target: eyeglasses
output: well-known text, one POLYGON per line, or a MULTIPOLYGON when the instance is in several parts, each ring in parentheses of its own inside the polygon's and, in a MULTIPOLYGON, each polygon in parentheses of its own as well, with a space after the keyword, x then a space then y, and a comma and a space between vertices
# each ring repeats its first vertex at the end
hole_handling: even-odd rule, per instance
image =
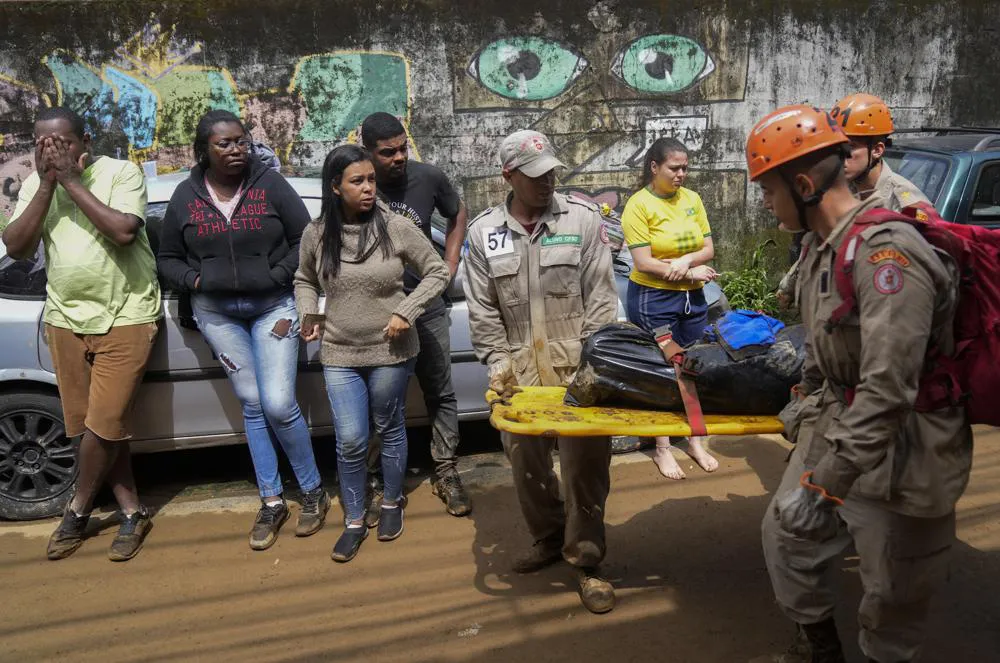
POLYGON ((241 151, 249 151, 253 142, 248 139, 241 139, 237 141, 224 140, 214 143, 215 146, 222 151, 227 151, 234 147, 241 151))

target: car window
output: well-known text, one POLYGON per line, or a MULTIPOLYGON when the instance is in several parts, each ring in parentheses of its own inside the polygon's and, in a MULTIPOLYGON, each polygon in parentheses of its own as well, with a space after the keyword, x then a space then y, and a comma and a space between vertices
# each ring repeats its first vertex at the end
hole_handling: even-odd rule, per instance
POLYGON ((970 214, 970 222, 978 224, 1000 222, 1000 162, 983 165, 976 187, 975 195, 972 202, 970 214))
POLYGON ((929 200, 936 204, 950 168, 950 163, 948 159, 916 152, 893 150, 886 152, 885 160, 892 170, 901 175, 911 182, 926 195, 929 200))
POLYGON ((44 299, 46 295, 46 279, 44 251, 41 242, 34 257, 26 260, 16 260, 5 254, 0 258, 0 296, 25 299, 44 299))

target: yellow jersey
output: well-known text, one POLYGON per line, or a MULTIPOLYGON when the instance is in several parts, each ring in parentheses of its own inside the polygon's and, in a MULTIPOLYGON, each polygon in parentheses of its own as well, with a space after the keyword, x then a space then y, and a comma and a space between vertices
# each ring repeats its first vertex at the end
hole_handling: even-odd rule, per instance
MULTIPOLYGON (((622 215, 622 224, 625 242, 630 249, 649 246, 654 259, 674 259, 702 249, 706 238, 711 236, 711 230, 700 195, 682 186, 672 197, 666 198, 658 196, 647 187, 633 194, 628 201, 622 215)), ((690 281, 670 282, 633 269, 629 279, 640 285, 667 290, 694 290, 701 287, 703 283, 690 281)))

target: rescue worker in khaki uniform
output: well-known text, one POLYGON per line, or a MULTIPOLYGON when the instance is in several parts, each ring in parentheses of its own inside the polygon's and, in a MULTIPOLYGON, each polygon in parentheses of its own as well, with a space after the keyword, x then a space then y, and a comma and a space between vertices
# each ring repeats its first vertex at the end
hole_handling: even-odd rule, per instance
MULTIPOLYGON (((865 201, 876 194, 883 200, 880 206, 897 212, 916 203, 932 204, 917 187, 903 176, 893 172, 883 157, 889 143, 889 136, 894 132, 894 125, 890 110, 883 100, 870 94, 857 93, 848 96, 838 102, 830 113, 849 139, 849 153, 845 160, 845 172, 852 189, 861 200, 865 201)), ((799 265, 797 261, 783 279, 779 287, 779 298, 787 305, 794 305, 794 291, 799 265)))
POLYGON ((887 204, 878 194, 858 202, 842 168, 849 139, 829 114, 807 106, 790 106, 768 115, 751 131, 746 149, 751 180, 760 183, 765 204, 787 231, 807 230, 797 295, 808 332, 803 376, 782 416, 789 439, 797 443, 781 483, 762 521, 764 555, 777 601, 807 640, 774 661, 844 662, 844 657, 833 619, 835 598, 830 570, 832 561, 853 542, 858 553, 864 596, 859 611, 860 647, 871 662, 896 663, 915 659, 924 639, 930 598, 946 576, 949 553, 955 537, 955 505, 967 485, 971 465, 972 433, 961 407, 917 414, 913 408, 925 362, 924 349, 932 345, 948 353, 952 350, 951 326, 958 295, 954 263, 931 247, 916 229, 905 223, 889 223, 866 228, 856 246, 853 278, 858 309, 836 326, 825 325, 841 301, 834 280, 834 259, 848 228, 862 212, 887 204))
MULTIPOLYGON (((616 320, 618 300, 607 237, 596 206, 554 192, 554 168, 563 167, 543 133, 524 130, 504 138, 499 152, 503 176, 512 189, 505 202, 483 212, 469 226, 464 287, 468 305, 472 342, 479 359, 489 366, 490 387, 499 394, 511 394, 514 386, 567 386, 579 365, 583 340, 602 326, 616 320)), ((584 607, 597 614, 610 611, 616 602, 611 584, 599 576, 599 566, 606 553, 604 509, 610 486, 610 438, 558 438, 559 456, 566 501, 560 500, 559 482, 553 470, 552 453, 556 438, 500 434, 512 466, 515 491, 535 546, 512 566, 516 573, 531 573, 564 559, 576 568, 584 607)))

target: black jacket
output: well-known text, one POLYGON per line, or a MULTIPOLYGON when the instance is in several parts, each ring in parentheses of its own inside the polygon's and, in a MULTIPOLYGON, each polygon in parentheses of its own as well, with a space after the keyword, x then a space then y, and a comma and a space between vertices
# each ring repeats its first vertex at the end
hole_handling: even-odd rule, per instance
POLYGON ((256 294, 291 288, 299 257, 299 243, 303 231, 310 221, 309 213, 300 197, 280 174, 264 165, 257 157, 251 157, 240 200, 230 222, 215 208, 204 181, 204 170, 199 166, 194 167, 189 178, 178 185, 172 196, 163 220, 157 262, 159 272, 171 287, 178 290, 195 291, 195 278, 201 276, 197 292, 228 294, 256 294))

